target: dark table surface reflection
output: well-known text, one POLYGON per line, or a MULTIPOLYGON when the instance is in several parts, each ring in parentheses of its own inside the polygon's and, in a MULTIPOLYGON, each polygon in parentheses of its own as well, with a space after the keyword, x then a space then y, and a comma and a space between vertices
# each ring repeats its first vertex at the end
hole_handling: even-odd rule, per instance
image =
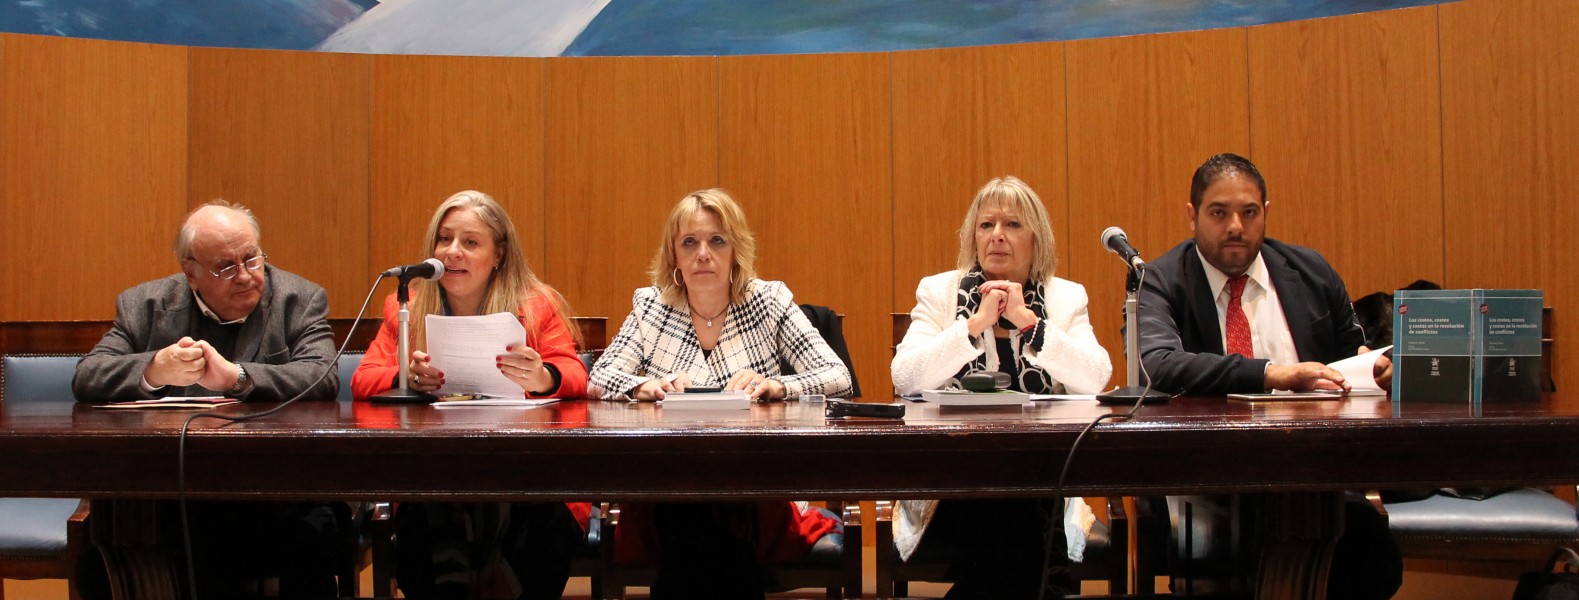
MULTIPOLYGON (((187 438, 187 490, 195 497, 254 498, 687 499, 795 497, 896 498, 1032 495, 1058 491, 1082 495, 1206 492, 1298 491, 1579 481, 1579 411, 1561 408, 1549 398, 1534 403, 1487 406, 1478 411, 1465 404, 1394 404, 1384 398, 1246 403, 1216 398, 1176 398, 1166 405, 1145 407, 1134 420, 1104 422, 1081 443, 1064 490, 1055 490, 1058 473, 1078 432, 1096 416, 1129 411, 1080 400, 1036 402, 1024 407, 967 409, 908 402, 906 419, 826 419, 823 404, 788 402, 755 405, 748 410, 669 410, 655 404, 570 400, 535 408, 438 409, 424 405, 379 405, 326 401, 298 403, 267 419, 238 423, 199 418, 187 438)), ((0 403, 0 495, 154 498, 177 494, 178 432, 192 411, 110 410, 62 401, 0 403)), ((272 405, 229 405, 214 412, 239 415, 272 405)))

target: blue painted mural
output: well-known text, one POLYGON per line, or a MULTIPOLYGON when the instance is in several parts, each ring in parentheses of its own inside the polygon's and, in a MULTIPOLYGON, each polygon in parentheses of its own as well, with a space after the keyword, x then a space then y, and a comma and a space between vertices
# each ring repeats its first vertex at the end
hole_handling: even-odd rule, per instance
POLYGON ((387 53, 523 56, 716 55, 879 51, 1089 38, 1250 25, 1435 4, 1451 0, 865 0, 155 0, 0 0, 0 30, 8 32, 187 45, 387 53))

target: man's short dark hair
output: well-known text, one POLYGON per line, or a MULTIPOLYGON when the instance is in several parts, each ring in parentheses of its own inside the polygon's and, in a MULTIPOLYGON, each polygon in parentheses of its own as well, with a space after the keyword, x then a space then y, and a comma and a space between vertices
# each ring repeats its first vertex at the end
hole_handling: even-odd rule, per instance
POLYGON ((1233 153, 1223 153, 1211 157, 1196 170, 1192 180, 1190 200, 1193 207, 1199 208, 1205 190, 1218 181, 1232 175, 1238 175, 1248 178, 1257 186, 1261 194, 1263 205, 1267 200, 1267 196, 1265 180, 1256 167, 1250 160, 1233 153))

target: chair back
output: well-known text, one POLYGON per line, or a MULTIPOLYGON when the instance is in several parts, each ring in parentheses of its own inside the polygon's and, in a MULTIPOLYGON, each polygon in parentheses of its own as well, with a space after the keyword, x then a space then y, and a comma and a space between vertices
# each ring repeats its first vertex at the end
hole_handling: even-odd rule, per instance
POLYGON ((908 329, 911 322, 911 317, 909 313, 892 313, 892 343, 891 350, 896 356, 897 352, 897 347, 902 341, 908 329))
MULTIPOLYGON (((825 306, 808 304, 800 304, 802 311, 824 340, 844 364, 850 373, 852 389, 850 397, 861 397, 861 392, 853 364, 842 329, 842 315, 825 306)), ((793 367, 781 358, 780 363, 781 371, 787 374, 794 374, 793 367)))
POLYGON ((582 352, 606 349, 607 339, 607 317, 590 317, 578 316, 572 318, 579 331, 582 341, 582 352))
POLYGON ((592 371, 593 367, 604 351, 601 349, 585 350, 577 353, 581 361, 589 373, 592 371))
POLYGON ((0 401, 11 402, 74 402, 71 384, 80 355, 43 355, 9 354, 0 359, 0 401))
POLYGON ((581 337, 581 346, 577 354, 589 373, 607 345, 607 317, 585 317, 579 316, 573 318, 581 337))
POLYGON ((339 388, 336 401, 351 401, 353 398, 351 386, 351 380, 366 352, 348 351, 341 355, 338 365, 339 388))

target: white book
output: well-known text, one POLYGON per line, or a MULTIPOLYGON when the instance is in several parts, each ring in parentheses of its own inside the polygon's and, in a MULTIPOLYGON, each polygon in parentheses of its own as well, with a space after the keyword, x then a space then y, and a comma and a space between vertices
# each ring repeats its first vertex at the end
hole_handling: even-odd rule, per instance
POLYGON ((985 392, 974 392, 962 390, 923 390, 922 394, 923 400, 943 406, 1006 406, 1023 405, 1030 402, 1030 395, 1025 393, 1009 391, 985 392))
POLYGON ((690 409, 727 410, 748 410, 753 402, 747 392, 737 391, 731 392, 691 393, 681 393, 675 392, 667 393, 659 403, 665 410, 686 410, 690 409))

